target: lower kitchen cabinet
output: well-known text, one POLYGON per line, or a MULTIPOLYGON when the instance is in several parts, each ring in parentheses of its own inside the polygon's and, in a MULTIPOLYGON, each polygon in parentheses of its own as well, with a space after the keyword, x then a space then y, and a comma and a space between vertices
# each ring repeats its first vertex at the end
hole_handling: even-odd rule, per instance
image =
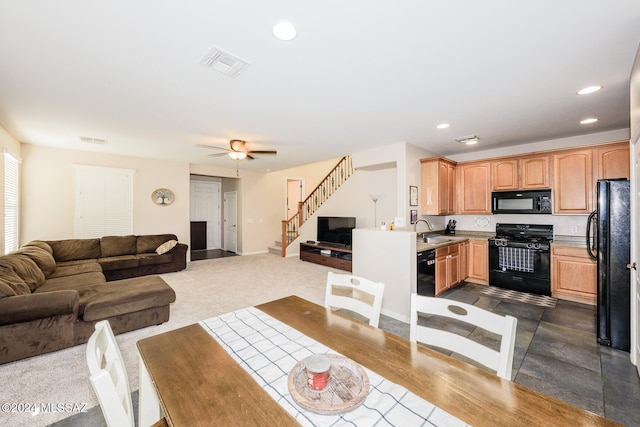
POLYGON ((456 285, 460 282, 459 271, 460 266, 459 265, 459 249, 460 243, 451 245, 436 249, 435 272, 435 295, 438 295, 448 289, 456 285))
POLYGON ((489 280, 489 266, 488 243, 487 238, 482 240, 469 240, 468 267, 468 281, 475 283, 487 285, 489 280))
POLYGON ((459 281, 461 282, 467 279, 469 270, 468 266, 469 254, 469 241, 459 243, 459 281))
POLYGON ((564 246, 556 246, 552 246, 551 259, 552 266, 551 273, 551 288, 553 297, 594 305, 596 304, 597 280, 597 266, 596 261, 591 259, 588 255, 586 249, 582 247, 564 246))

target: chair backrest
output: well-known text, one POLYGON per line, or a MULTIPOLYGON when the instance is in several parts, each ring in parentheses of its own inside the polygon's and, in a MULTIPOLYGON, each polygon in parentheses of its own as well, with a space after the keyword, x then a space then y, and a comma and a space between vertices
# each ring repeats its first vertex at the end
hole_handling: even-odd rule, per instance
POLYGON ((376 282, 360 277, 352 275, 329 272, 328 274, 325 298, 325 307, 330 308, 340 308, 352 311, 361 315, 368 319, 371 326, 378 327, 385 284, 384 283, 376 282), (343 295, 334 293, 334 287, 349 290, 346 295, 343 295))
POLYGON ((496 371, 497 375, 505 379, 511 380, 517 321, 515 317, 499 315, 472 305, 442 298, 420 296, 414 293, 411 296, 410 341, 423 343, 452 351, 472 359, 489 368, 496 371), (441 316, 458 320, 476 326, 500 336, 501 342, 499 352, 470 339, 454 333, 424 326, 418 324, 418 313, 441 316))
POLYGON ((108 426, 129 427, 135 427, 129 383, 124 363, 121 354, 109 323, 107 320, 96 323, 94 332, 88 341, 86 354, 90 375, 90 381, 97 396, 104 416, 108 426))

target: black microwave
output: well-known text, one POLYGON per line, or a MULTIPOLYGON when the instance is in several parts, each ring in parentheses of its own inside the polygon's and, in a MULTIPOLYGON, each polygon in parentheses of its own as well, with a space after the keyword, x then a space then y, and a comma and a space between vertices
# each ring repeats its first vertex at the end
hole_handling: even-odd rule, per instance
POLYGON ((544 189, 542 190, 530 190, 518 191, 492 192, 492 213, 497 214, 552 214, 551 193, 551 189, 544 189))

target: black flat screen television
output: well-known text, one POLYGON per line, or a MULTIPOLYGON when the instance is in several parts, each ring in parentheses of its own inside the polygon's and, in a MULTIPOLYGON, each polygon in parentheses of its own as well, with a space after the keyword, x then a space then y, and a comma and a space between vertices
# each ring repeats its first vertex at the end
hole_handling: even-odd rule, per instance
POLYGON ((317 219, 317 240, 321 243, 333 243, 343 245, 349 248, 352 244, 352 231, 356 226, 356 217, 335 217, 319 216, 317 219))

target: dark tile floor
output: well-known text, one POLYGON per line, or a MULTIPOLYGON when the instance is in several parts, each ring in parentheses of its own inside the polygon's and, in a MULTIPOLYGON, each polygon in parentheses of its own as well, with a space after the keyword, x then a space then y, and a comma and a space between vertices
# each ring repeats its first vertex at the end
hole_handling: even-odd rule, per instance
MULTIPOLYGON (((640 426, 640 380, 636 367, 629 361, 629 353, 598 345, 596 341, 595 320, 595 307, 582 304, 559 300, 555 308, 548 308, 485 295, 481 292, 482 286, 466 283, 442 296, 465 302, 471 302, 475 305, 503 315, 510 314, 518 319, 512 377, 515 382, 628 426, 640 426)), ((498 341, 483 331, 449 322, 441 322, 446 329, 471 336, 480 341, 498 341)), ((381 328, 408 338, 408 325, 382 315, 380 323, 381 328)))
POLYGON ((233 252, 226 251, 221 249, 211 249, 209 250, 191 250, 190 259, 192 261, 196 261, 200 260, 220 258, 224 257, 237 256, 237 254, 233 252))

